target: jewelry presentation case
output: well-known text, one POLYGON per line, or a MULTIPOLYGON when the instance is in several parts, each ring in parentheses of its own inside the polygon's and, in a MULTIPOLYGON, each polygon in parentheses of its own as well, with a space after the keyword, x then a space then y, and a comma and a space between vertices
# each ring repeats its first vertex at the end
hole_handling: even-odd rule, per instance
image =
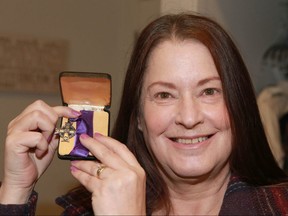
POLYGON ((81 112, 81 116, 77 118, 68 118, 62 117, 60 125, 60 129, 56 132, 59 136, 58 157, 61 159, 76 160, 78 159, 93 160, 97 159, 80 143, 79 136, 83 133, 87 134, 92 137, 95 132, 105 135, 109 135, 110 117, 110 113, 109 109, 111 105, 111 75, 104 73, 78 72, 62 72, 59 76, 61 94, 63 105, 70 107, 73 109, 81 112))

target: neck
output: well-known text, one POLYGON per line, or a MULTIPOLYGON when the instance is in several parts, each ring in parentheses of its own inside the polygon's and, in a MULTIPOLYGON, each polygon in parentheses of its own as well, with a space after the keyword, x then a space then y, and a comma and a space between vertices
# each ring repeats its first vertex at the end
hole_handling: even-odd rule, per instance
POLYGON ((230 178, 229 166, 227 166, 219 173, 217 175, 209 174, 207 176, 203 176, 196 179, 186 179, 173 181, 169 180, 167 183, 169 191, 172 207, 172 215, 217 215, 220 211, 225 192, 230 178))

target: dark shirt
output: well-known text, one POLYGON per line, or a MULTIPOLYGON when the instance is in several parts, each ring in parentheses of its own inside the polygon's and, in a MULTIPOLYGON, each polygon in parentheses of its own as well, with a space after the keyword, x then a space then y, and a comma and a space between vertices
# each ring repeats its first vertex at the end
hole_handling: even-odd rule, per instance
MULTIPOLYGON (((220 210, 219 215, 288 215, 288 186, 281 185, 265 186, 253 186, 246 183, 236 176, 231 176, 227 189, 225 193, 222 205, 220 210)), ((65 195, 57 198, 56 203, 64 208, 62 215, 82 215, 84 216, 93 215, 93 211, 91 205, 91 194, 82 188, 76 188, 75 190, 71 191, 65 195)), ((35 215, 35 208, 37 200, 37 196, 35 192, 31 196, 28 203, 23 205, 0 205, 0 215, 35 215)))
POLYGON ((232 176, 229 183, 228 187, 225 193, 223 201, 219 215, 288 215, 288 185, 284 186, 285 185, 261 186, 252 186, 243 181, 241 181, 239 177, 232 176))
POLYGON ((27 203, 22 205, 13 205, 15 204, 4 205, 0 204, 0 215, 3 216, 17 215, 18 216, 22 215, 29 216, 35 215, 36 210, 36 206, 38 195, 36 192, 32 192, 32 193, 27 203))

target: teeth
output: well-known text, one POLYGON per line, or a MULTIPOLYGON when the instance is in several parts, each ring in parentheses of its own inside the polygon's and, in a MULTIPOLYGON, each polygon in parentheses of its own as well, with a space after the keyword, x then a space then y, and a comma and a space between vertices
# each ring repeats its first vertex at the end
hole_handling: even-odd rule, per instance
POLYGON ((173 141, 180 143, 185 144, 195 144, 201 142, 202 142, 208 139, 208 137, 198 137, 200 138, 190 139, 177 138, 173 141))

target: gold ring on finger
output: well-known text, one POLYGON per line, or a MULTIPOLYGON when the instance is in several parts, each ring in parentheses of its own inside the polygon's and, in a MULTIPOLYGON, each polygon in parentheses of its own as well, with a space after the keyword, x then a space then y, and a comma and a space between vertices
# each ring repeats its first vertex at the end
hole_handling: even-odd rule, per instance
POLYGON ((96 172, 98 178, 100 178, 101 173, 102 173, 105 168, 105 166, 103 165, 99 165, 99 166, 96 172))

